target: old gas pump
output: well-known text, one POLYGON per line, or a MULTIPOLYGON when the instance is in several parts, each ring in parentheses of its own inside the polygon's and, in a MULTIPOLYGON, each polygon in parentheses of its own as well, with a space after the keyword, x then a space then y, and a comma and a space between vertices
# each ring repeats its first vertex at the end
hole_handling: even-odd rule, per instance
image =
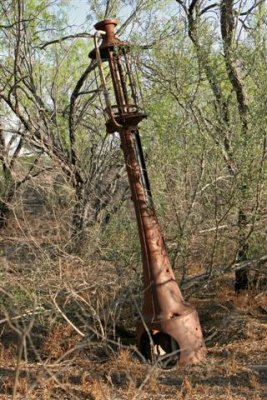
POLYGON ((169 354, 171 359, 180 365, 200 362, 205 358, 206 350, 198 317, 196 310, 184 300, 175 278, 165 244, 155 212, 138 127, 139 123, 147 116, 144 111, 141 100, 142 97, 132 68, 133 64, 129 43, 121 40, 116 36, 115 29, 117 21, 113 19, 106 19, 96 24, 95 47, 89 54, 90 59, 96 60, 99 76, 99 84, 105 103, 106 128, 109 133, 119 132, 131 191, 132 200, 134 204, 142 252, 143 270, 143 302, 142 315, 137 325, 137 334, 138 346, 143 355, 150 359, 157 356, 167 359, 169 354), (102 39, 100 46, 98 43, 100 34, 102 39))

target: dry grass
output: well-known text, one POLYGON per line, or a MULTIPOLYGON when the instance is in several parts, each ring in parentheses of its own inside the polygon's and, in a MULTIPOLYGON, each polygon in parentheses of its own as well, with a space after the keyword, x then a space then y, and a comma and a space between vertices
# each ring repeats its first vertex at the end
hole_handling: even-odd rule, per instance
POLYGON ((203 365, 165 371, 156 366, 142 362, 135 348, 134 323, 137 312, 133 301, 139 302, 138 293, 139 289, 135 270, 119 270, 114 263, 70 255, 65 251, 68 238, 66 224, 56 218, 55 213, 45 214, 42 209, 38 215, 14 216, 0 241, 2 271, 0 291, 1 310, 0 375, 0 399, 25 399, 30 400, 67 399, 104 400, 181 400, 206 399, 240 400, 246 399, 257 400, 267 398, 267 372, 259 370, 255 366, 267 364, 267 292, 246 293, 238 297, 234 295, 230 275, 210 282, 189 300, 198 308, 208 348, 207 362, 203 365), (18 358, 19 348, 22 352, 18 358))

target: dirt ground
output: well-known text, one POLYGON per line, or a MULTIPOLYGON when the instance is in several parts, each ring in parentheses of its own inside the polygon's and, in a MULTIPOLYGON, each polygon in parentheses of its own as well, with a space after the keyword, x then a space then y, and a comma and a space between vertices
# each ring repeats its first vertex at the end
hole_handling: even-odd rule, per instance
POLYGON ((175 368, 165 370, 145 362, 140 358, 135 345, 135 325, 130 296, 125 289, 136 278, 133 271, 133 278, 111 265, 95 263, 91 266, 81 258, 68 255, 59 245, 62 237, 62 227, 43 215, 34 226, 34 216, 29 213, 26 218, 13 218, 7 229, 3 231, 0 240, 1 283, 0 288, 0 399, 59 399, 110 400, 147 399, 151 400, 194 399, 256 400, 267 399, 267 292, 263 290, 243 293, 237 297, 233 291, 233 274, 211 280, 201 287, 188 299, 198 310, 208 351, 206 363, 181 369, 175 368))
POLYGON ((23 340, 8 326, 2 324, 0 371, 0 399, 11 399, 16 383, 16 396, 12 398, 23 399, 150 399, 156 400, 167 399, 267 399, 267 342, 266 338, 267 326, 267 314, 265 310, 267 298, 266 294, 262 294, 250 305, 251 299, 243 299, 247 304, 239 303, 240 299, 231 299, 230 295, 225 299, 196 299, 208 350, 207 361, 202 365, 188 367, 184 369, 175 368, 165 371, 154 365, 146 364, 139 359, 134 348, 134 338, 120 337, 121 346, 115 346, 113 341, 103 341, 92 338, 82 338, 66 323, 57 323, 51 331, 36 326, 32 328, 31 337, 35 344, 39 339, 39 346, 32 347, 27 339, 27 355, 22 355, 18 364, 18 353, 23 340), (39 354, 32 354, 34 348, 39 354))

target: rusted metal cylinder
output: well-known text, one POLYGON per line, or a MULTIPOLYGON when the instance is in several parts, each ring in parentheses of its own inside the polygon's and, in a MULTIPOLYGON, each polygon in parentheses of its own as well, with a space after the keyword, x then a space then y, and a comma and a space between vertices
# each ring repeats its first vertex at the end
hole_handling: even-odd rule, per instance
MULTIPOLYGON (((169 336, 169 340, 173 339, 177 344, 179 349, 177 358, 180 365, 200 362, 205 356, 206 350, 197 313, 191 305, 185 302, 183 298, 175 278, 153 205, 148 200, 144 187, 142 179, 142 172, 136 152, 136 132, 137 128, 134 126, 128 126, 120 131, 121 140, 131 191, 132 198, 135 209, 141 245, 143 264, 144 294, 143 309, 142 313, 143 321, 137 324, 138 346, 143 351, 143 341, 149 332, 152 338, 160 332, 162 332, 169 336)), ((166 336, 162 339, 166 342, 166 336)))

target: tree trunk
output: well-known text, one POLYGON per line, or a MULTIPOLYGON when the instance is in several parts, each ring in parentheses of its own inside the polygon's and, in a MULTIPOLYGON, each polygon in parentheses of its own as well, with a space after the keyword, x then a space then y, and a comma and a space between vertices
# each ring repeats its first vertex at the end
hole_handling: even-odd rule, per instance
POLYGON ((75 252, 77 251, 79 253, 83 238, 84 238, 84 228, 85 222, 84 224, 85 219, 84 210, 84 189, 82 183, 83 182, 76 182, 75 191, 76 191, 75 196, 75 203, 72 216, 71 235, 72 242, 71 246, 71 250, 75 252))
MULTIPOLYGON (((248 97, 244 81, 243 80, 237 64, 236 55, 233 46, 235 42, 235 27, 236 21, 233 0, 222 0, 220 5, 221 17, 220 21, 221 27, 221 33, 223 41, 224 57, 227 72, 229 80, 235 93, 241 125, 242 150, 244 155, 242 162, 246 162, 246 158, 247 142, 249 130, 249 114, 248 97)), ((247 182, 248 178, 246 173, 243 173, 241 179, 240 188, 241 206, 238 213, 238 226, 239 230, 238 239, 238 249, 236 259, 237 262, 241 262, 247 260, 248 246, 246 234, 247 218, 245 208, 244 210, 247 194, 247 182)), ((247 269, 245 268, 235 272, 235 290, 237 294, 242 290, 248 288, 248 276, 247 269)))
POLYGON ((7 226, 7 222, 10 210, 7 204, 7 203, 2 200, 0 200, 0 229, 2 229, 6 227, 7 226))
MULTIPOLYGON (((216 143, 222 150, 222 154, 229 172, 231 176, 236 176, 240 169, 240 167, 234 157, 230 140, 229 139, 232 128, 231 127, 229 110, 227 101, 225 100, 221 86, 209 60, 210 56, 209 51, 201 42, 199 36, 199 28, 201 13, 199 8, 201 4, 198 0, 193 0, 187 10, 188 26, 188 33, 191 40, 195 47, 199 65, 203 68, 215 101, 215 109, 219 123, 217 129, 217 136, 216 143)), ((234 40, 235 18, 233 6, 233 0, 222 0, 220 7, 221 15, 221 31, 224 51, 225 63, 229 80, 236 95, 237 103, 241 124, 242 146, 246 146, 246 138, 248 131, 248 97, 246 91, 245 85, 242 79, 235 60, 233 56, 234 52, 232 46, 234 40)), ((247 260, 248 246, 245 232, 247 223, 247 218, 245 210, 245 202, 247 189, 245 183, 245 178, 243 175, 239 187, 241 199, 241 205, 238 210, 237 224, 239 232, 238 237, 238 248, 236 258, 237 262, 247 260)), ((236 271, 235 289, 237 292, 248 287, 248 282, 247 269, 236 271)), ((184 4, 178 0, 179 4, 184 4)))

